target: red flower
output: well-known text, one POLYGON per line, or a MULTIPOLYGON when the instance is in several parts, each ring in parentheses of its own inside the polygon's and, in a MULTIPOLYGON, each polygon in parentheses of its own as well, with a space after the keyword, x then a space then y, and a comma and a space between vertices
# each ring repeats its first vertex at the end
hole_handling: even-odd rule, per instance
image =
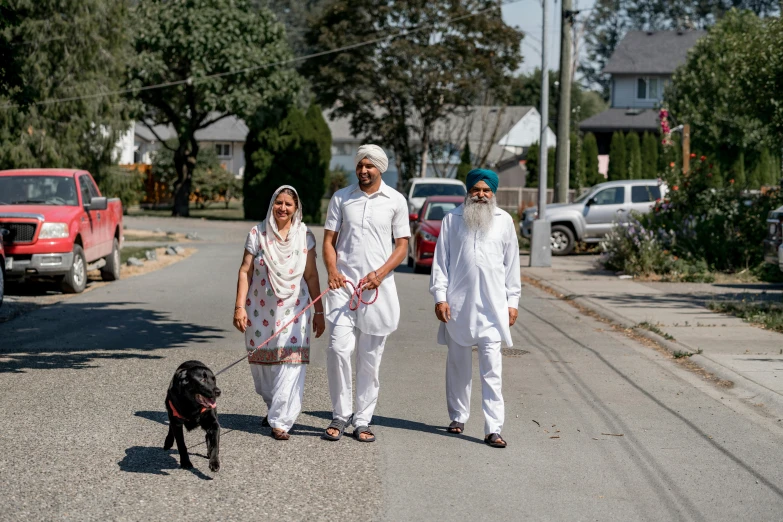
POLYGON ((262 266, 265 266, 265 262, 262 258, 259 263, 261 267, 262 266))
POLYGON ((262 323, 264 327, 267 327, 269 325, 268 320, 264 319, 263 323, 262 323))
POLYGON ((708 173, 707 176, 709 178, 710 178, 714 175, 712 173, 708 173))
POLYGON ((281 324, 281 321, 279 320, 277 322, 276 320, 276 325, 278 328, 281 324))
POLYGON ((264 279, 262 279, 260 283, 262 287, 263 286, 266 286, 266 280, 264 279))
POLYGON ((299 319, 298 317, 294 319, 294 323, 297 324, 299 323, 299 319))
POLYGON ((300 301, 298 298, 295 303, 296 306, 299 306, 300 305, 300 301))
POLYGON ((259 303, 261 307, 265 307, 265 300, 261 299, 259 303))
POLYGON ((696 154, 695 153, 691 153, 690 156, 691 158, 695 158, 696 156, 696 154))
POLYGON ((669 166, 672 168, 676 167, 675 166, 675 163, 673 162, 671 162, 669 166))
POLYGON ((264 232, 263 230, 262 235, 262 236, 266 236, 267 235, 265 230, 264 232))
POLYGON ((290 340, 291 344, 296 344, 298 340, 297 339, 295 336, 293 338, 292 336, 290 340))
POLYGON ((306 344, 310 345, 309 344, 309 337, 306 337, 306 344))
POLYGON ((277 304, 278 307, 282 307, 284 302, 282 299, 278 299, 277 304))
POLYGON ((250 299, 247 299, 246 301, 246 305, 249 306, 250 306, 251 302, 250 299))
POLYGON ((730 179, 729 182, 730 184, 734 184, 735 180, 734 179, 730 179))
POLYGON ((675 185, 672 187, 674 191, 678 191, 679 187, 676 185, 675 185))
POLYGON ((254 344, 254 340, 252 338, 249 343, 252 346, 256 345, 254 344))
POLYGON ((289 269, 289 275, 293 274, 294 272, 294 270, 293 269, 289 269))
POLYGON ((700 158, 700 162, 701 160, 702 162, 706 160, 706 156, 702 155, 700 158))
POLYGON ((296 287, 295 283, 294 285, 293 283, 291 286, 291 289, 295 289, 296 287))

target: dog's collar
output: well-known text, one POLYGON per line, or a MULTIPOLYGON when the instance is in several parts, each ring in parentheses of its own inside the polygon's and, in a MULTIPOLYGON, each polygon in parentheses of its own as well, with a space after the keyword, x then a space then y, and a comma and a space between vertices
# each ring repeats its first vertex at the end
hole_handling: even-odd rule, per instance
MULTIPOLYGON (((172 411, 173 416, 182 420, 188 420, 188 419, 180 414, 179 413, 174 406, 172 401, 170 400, 169 399, 168 403, 172 411)), ((209 408, 203 405, 199 413, 203 413, 213 408, 209 408)))

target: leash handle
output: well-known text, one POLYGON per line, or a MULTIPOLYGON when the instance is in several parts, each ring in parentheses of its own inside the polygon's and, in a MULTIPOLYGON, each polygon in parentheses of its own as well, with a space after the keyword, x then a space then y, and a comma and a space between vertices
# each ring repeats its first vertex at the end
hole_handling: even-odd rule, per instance
POLYGON ((358 285, 354 285, 354 283, 349 280, 345 280, 346 285, 350 285, 352 289, 352 293, 348 308, 352 311, 356 311, 361 304, 370 305, 374 303, 377 299, 379 294, 378 287, 375 288, 375 294, 371 301, 368 302, 363 300, 363 287, 366 282, 364 278, 359 281, 358 285))

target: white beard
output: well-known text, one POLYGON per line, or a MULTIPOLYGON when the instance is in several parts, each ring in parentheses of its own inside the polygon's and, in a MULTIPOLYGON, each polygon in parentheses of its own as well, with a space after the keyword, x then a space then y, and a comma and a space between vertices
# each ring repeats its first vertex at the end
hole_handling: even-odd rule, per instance
POLYGON ((468 195, 465 200, 463 215, 464 221, 469 231, 478 233, 483 236, 487 234, 491 227, 496 205, 495 197, 487 198, 472 197, 468 195), (478 201, 486 201, 486 203, 482 203, 478 201))

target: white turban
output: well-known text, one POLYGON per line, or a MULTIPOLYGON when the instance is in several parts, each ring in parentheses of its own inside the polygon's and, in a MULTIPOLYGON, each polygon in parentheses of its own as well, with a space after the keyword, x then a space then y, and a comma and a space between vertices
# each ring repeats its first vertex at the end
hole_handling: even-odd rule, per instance
POLYGON ((383 174, 388 168, 388 158, 382 148, 376 145, 369 144, 367 145, 363 145, 358 148, 355 158, 355 166, 363 159, 366 158, 383 174))

